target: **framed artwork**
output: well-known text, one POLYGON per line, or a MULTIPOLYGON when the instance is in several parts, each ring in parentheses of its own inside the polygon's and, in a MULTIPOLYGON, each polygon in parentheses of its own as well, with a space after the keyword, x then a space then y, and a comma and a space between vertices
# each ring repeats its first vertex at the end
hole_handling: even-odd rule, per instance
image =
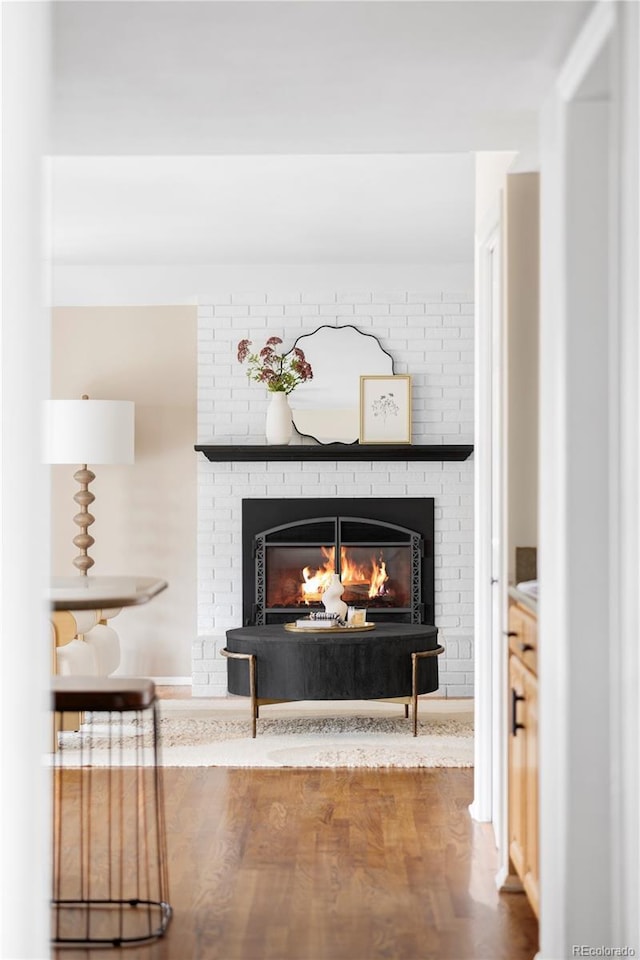
POLYGON ((411 443, 411 377, 407 375, 362 375, 360 379, 360 423, 359 440, 361 444, 372 443, 411 443))

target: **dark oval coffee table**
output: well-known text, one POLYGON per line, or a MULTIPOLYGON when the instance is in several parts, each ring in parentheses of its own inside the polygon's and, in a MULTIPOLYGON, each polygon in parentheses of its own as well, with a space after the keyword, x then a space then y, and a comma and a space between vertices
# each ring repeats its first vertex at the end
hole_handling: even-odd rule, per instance
POLYGON ((256 737, 256 722, 260 704, 307 700, 392 700, 405 704, 405 716, 409 716, 407 704, 412 703, 413 735, 417 735, 417 696, 438 689, 437 656, 444 651, 437 641, 436 626, 395 623, 386 624, 378 623, 373 630, 318 631, 288 632, 283 624, 237 628, 227 631, 227 648, 221 652, 228 658, 228 693, 251 697, 252 717, 252 735, 256 737))

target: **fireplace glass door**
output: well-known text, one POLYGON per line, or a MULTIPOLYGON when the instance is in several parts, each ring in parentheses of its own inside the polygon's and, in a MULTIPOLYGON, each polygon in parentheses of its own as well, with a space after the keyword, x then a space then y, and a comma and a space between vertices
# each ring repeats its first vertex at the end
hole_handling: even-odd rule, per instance
POLYGON ((267 610, 299 608, 322 609, 322 593, 335 573, 339 573, 344 589, 342 599, 349 604, 382 609, 408 610, 411 606, 411 548, 408 544, 386 544, 377 546, 341 545, 338 556, 334 545, 309 546, 305 547, 272 545, 265 547, 265 605, 267 610))

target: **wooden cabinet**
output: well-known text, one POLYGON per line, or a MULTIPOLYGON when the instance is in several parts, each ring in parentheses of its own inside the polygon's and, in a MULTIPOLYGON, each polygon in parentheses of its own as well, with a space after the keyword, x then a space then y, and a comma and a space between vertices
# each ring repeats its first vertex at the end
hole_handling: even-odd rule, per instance
POLYGON ((538 852, 538 697, 537 658, 537 622, 535 614, 518 604, 511 604, 509 618, 509 852, 513 869, 518 876, 536 914, 539 910, 538 852))

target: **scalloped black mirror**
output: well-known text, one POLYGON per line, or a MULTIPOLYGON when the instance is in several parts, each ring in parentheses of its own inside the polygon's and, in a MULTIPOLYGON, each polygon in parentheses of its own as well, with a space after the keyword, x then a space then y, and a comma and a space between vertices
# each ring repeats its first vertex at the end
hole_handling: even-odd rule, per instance
POLYGON ((353 443, 359 440, 359 395, 361 375, 393 375, 393 360, 374 335, 362 332, 352 325, 337 326, 323 325, 313 332, 299 337, 293 346, 302 349, 313 370, 313 379, 299 385, 289 396, 293 422, 298 433, 322 443, 353 443))

